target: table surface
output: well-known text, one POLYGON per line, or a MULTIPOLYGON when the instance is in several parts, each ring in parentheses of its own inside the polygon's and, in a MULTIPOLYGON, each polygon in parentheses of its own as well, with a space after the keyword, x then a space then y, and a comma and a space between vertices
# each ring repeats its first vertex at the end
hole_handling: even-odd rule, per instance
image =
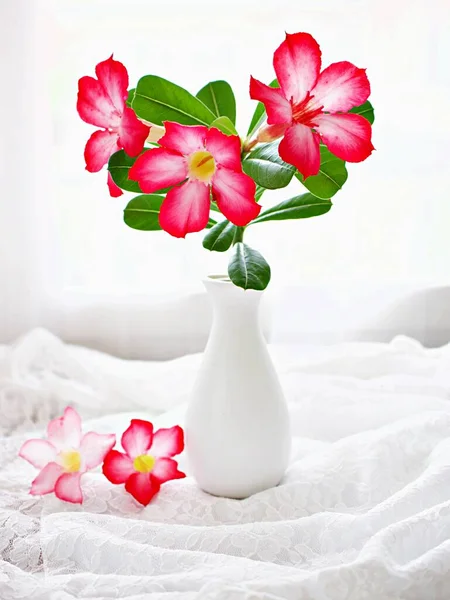
MULTIPOLYGON (((37 472, 16 454, 25 439, 40 436, 47 422, 71 404, 83 415, 85 430, 122 433, 132 416, 151 419, 156 427, 183 423, 185 405, 202 356, 194 355, 168 362, 125 361, 90 350, 68 346, 44 330, 35 330, 11 346, 0 350, 0 599, 66 600, 76 598, 178 599, 357 600, 448 600, 450 596, 450 347, 428 350, 413 340, 400 336, 388 344, 349 344, 326 347, 278 346, 270 349, 288 400, 293 430, 293 450, 289 468, 281 485, 241 501, 212 497, 198 489, 192 478, 166 483, 150 505, 143 509, 119 486, 113 486, 99 472, 83 475, 84 504, 80 507, 66 504, 51 496, 39 498, 28 495, 29 484, 37 472)), ((182 454, 180 468, 189 469, 182 454)))

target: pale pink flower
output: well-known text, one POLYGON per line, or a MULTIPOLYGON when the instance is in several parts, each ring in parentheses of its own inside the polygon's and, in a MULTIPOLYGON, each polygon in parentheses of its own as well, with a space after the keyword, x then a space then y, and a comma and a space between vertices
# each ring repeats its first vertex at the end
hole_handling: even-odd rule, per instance
POLYGON ((59 499, 74 503, 82 503, 83 499, 80 482, 82 475, 100 465, 103 461, 106 455, 115 445, 116 439, 114 434, 100 434, 93 432, 89 432, 82 435, 81 426, 81 418, 75 409, 67 406, 63 416, 50 421, 47 428, 47 439, 31 439, 24 443, 20 450, 19 455, 41 471, 32 482, 30 491, 31 495, 44 495, 54 492, 59 499))

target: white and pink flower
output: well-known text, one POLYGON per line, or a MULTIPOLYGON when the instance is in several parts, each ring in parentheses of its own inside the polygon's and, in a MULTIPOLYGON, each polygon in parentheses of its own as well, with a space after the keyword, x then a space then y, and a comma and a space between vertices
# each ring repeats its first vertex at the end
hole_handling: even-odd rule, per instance
MULTIPOLYGON (((86 169, 90 172, 99 172, 108 161, 112 154, 123 148, 128 155, 132 157, 137 156, 142 150, 151 128, 139 120, 132 109, 126 106, 129 80, 127 71, 124 65, 112 57, 98 64, 95 68, 97 79, 89 76, 82 77, 79 81, 78 88, 77 110, 80 116, 84 121, 101 129, 94 132, 89 139, 86 145, 84 154, 86 163, 86 169)), ((119 196, 123 193, 108 174, 108 185, 111 196, 119 196)))
POLYGON ((242 171, 240 140, 238 136, 227 136, 217 129, 200 126, 187 126, 172 122, 165 122, 165 135, 159 139, 159 148, 147 151, 138 158, 129 173, 129 178, 137 181, 143 192, 152 193, 164 188, 171 187, 160 209, 159 221, 163 230, 176 237, 185 237, 187 233, 202 231, 208 224, 211 202, 211 193, 219 209, 229 221, 238 226, 245 226, 259 214, 261 208, 255 200, 255 182, 242 171))
POLYGON ((141 505, 147 505, 160 489, 161 484, 170 480, 184 478, 185 474, 178 470, 178 464, 172 457, 184 451, 184 437, 183 430, 178 426, 160 429, 154 432, 152 423, 134 418, 120 440, 125 453, 111 449, 105 458, 103 466, 103 472, 107 479, 114 484, 125 484, 125 488, 141 505))
POLYGON ((31 495, 43 495, 53 493, 61 500, 74 503, 82 503, 83 499, 81 487, 81 478, 83 474, 99 466, 103 461, 106 455, 115 445, 116 439, 114 434, 99 434, 92 431, 82 435, 80 417, 75 409, 67 406, 63 416, 55 419, 50 422, 47 429, 47 439, 31 439, 24 443, 19 451, 19 455, 41 471, 32 482, 30 491, 31 495))
POLYGON ((266 109, 268 126, 262 129, 257 141, 269 141, 282 137, 279 147, 280 158, 295 166, 305 178, 318 173, 320 165, 320 140, 324 143, 332 153, 343 160, 351 162, 361 162, 369 156, 374 148, 371 142, 371 125, 364 117, 347 111, 364 103, 370 95, 370 85, 365 71, 346 61, 333 63, 321 72, 321 50, 315 39, 308 33, 286 34, 286 39, 274 53, 273 64, 280 88, 272 88, 251 77, 250 86, 250 98, 263 102, 266 109))

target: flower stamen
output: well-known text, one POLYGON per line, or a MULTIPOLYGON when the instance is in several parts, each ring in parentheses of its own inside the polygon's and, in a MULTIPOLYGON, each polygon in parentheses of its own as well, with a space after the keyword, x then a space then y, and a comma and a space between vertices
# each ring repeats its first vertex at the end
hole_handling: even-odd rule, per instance
POLYGON ((59 455, 59 460, 61 465, 65 471, 69 473, 78 472, 81 466, 81 457, 80 452, 73 450, 66 451, 61 451, 59 455))
POLYGON ((144 454, 136 457, 133 462, 133 466, 135 470, 142 473, 146 473, 151 472, 156 462, 156 460, 153 456, 144 454))
POLYGON ((294 103, 291 99, 292 111, 292 117, 295 122, 311 127, 315 126, 314 118, 323 112, 323 106, 315 106, 313 100, 314 96, 313 96, 308 92, 307 96, 300 103, 294 103))
POLYGON ((189 177, 209 184, 213 175, 214 175, 216 168, 215 161, 211 153, 201 150, 195 152, 188 157, 188 161, 189 177))

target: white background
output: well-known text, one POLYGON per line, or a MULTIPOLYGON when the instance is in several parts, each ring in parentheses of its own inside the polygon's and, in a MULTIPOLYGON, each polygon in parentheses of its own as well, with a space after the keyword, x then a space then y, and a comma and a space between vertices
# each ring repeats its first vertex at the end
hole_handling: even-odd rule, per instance
MULTIPOLYGON (((271 293, 275 318, 275 339, 322 341, 349 337, 351 331, 389 336, 400 331, 421 336, 433 317, 431 343, 446 341, 446 296, 435 305, 419 297, 419 312, 410 317, 407 309, 398 308, 394 321, 376 316, 396 298, 419 288, 447 285, 450 273, 450 196, 449 191, 450 107, 450 3, 442 0, 261 1, 236 1, 54 0, 1 2, 2 108, 0 242, 0 271, 4 283, 0 301, 3 318, 0 337, 7 341, 36 323, 50 327, 67 339, 95 345, 127 355, 164 356, 200 348, 208 327, 208 313, 200 282, 204 273, 225 271, 227 257, 202 250, 200 233, 179 241, 161 232, 138 232, 125 227, 121 214, 129 196, 111 199, 105 186, 106 173, 91 175, 84 170, 83 147, 93 129, 79 119, 75 108, 78 77, 94 73, 94 65, 112 53, 128 67, 131 86, 142 74, 153 73, 169 78, 194 93, 208 81, 223 78, 233 86, 237 98, 239 131, 244 135, 255 104, 248 96, 249 74, 267 82, 273 78, 272 53, 284 37, 284 32, 309 31, 322 46, 323 64, 347 59, 368 70, 376 116, 373 139, 376 151, 363 165, 348 165, 349 178, 329 214, 311 220, 261 224, 248 231, 247 241, 263 253, 272 266, 271 293)), ((270 204, 301 192, 298 182, 263 197, 263 204, 270 204)))

